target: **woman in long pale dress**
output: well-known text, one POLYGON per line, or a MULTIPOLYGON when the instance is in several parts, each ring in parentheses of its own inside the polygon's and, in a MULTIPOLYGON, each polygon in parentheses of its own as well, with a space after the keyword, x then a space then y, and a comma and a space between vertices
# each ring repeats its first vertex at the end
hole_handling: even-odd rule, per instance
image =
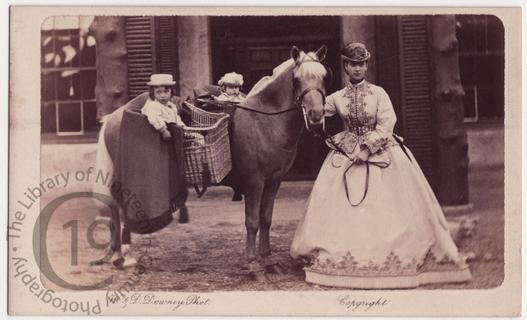
POLYGON ((359 43, 351 43, 342 49, 343 66, 351 81, 345 88, 327 97, 325 116, 339 115, 345 122, 345 130, 332 138, 338 148, 332 146, 323 164, 307 203, 305 215, 296 231, 290 251, 293 258, 307 258, 308 264, 305 268, 307 282, 331 286, 359 288, 406 288, 428 283, 461 282, 471 280, 471 274, 451 237, 441 208, 418 164, 410 151, 400 145, 393 135, 396 118, 390 99, 383 89, 364 80, 370 54, 364 45, 359 43), (345 151, 346 156, 339 151, 345 151))

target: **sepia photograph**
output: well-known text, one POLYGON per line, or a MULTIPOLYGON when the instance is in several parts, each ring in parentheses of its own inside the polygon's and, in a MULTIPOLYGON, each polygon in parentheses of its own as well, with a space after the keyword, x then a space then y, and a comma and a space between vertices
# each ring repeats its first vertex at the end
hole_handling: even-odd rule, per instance
MULTIPOLYGON (((505 291, 506 263, 521 282, 519 257, 507 261, 507 225, 516 221, 514 239, 521 234, 521 212, 506 213, 506 197, 519 210, 521 187, 512 179, 512 198, 506 192, 506 170, 519 170, 518 161, 506 164, 505 118, 514 114, 521 119, 521 106, 507 104, 507 21, 489 10, 457 10, 439 14, 336 11, 266 14, 261 10, 247 16, 231 8, 224 13, 191 14, 172 6, 170 13, 143 14, 141 8, 132 11, 72 10, 73 14, 38 15, 30 33, 40 50, 27 70, 21 70, 19 77, 11 77, 11 150, 9 223, 10 314, 148 314, 148 309, 160 308, 155 314, 383 314, 397 299, 389 295, 419 296, 432 305, 432 294, 505 291), (224 304, 221 312, 206 310, 214 304, 215 293, 238 294, 251 300, 252 294, 268 294, 280 301, 280 293, 317 300, 317 295, 332 294, 334 311, 301 311, 278 301, 276 311, 224 304), (39 103, 24 125, 23 71, 31 72, 39 103), (26 290, 45 309, 21 310, 12 293, 26 290), (33 178, 14 181, 14 172, 24 172, 24 165, 12 161, 25 159, 31 169, 25 173, 33 178)), ((12 8, 11 60, 24 50, 16 25, 21 25, 25 7, 12 8)), ((400 305, 387 315, 444 315, 447 311, 414 312, 400 305)), ((519 287, 511 287, 511 306, 519 305, 519 287)), ((503 307, 502 315, 519 315, 521 307, 503 307)), ((480 315, 468 307, 462 314, 480 315)))

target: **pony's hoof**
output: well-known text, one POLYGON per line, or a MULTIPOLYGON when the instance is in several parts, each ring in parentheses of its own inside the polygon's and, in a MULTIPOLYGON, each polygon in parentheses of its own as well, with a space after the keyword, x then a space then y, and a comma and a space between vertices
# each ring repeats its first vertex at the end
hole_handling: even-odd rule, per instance
POLYGON ((105 221, 110 222, 111 220, 112 219, 108 216, 101 214, 100 214, 95 217, 95 222, 103 222, 101 221, 107 222, 105 221))
POLYGON ((184 224, 189 222, 189 215, 188 208, 186 207, 184 207, 179 210, 179 217, 178 222, 184 224))
POLYGON ((258 282, 267 282, 268 280, 267 275, 266 277, 265 272, 259 271, 251 271, 250 273, 249 271, 249 276, 250 280, 258 282))
POLYGON ((243 197, 241 193, 237 192, 235 192, 232 198, 232 201, 242 201, 243 199, 243 197))
POLYGON ((131 257, 121 257, 117 259, 113 261, 112 260, 112 265, 116 268, 120 270, 122 270, 128 268, 133 267, 137 265, 137 261, 135 258, 131 257))
POLYGON ((256 261, 251 261, 248 266, 249 268, 249 276, 250 280, 260 282, 264 282, 268 280, 265 274, 265 268, 263 268, 261 264, 256 261))
POLYGON ((120 265, 120 262, 117 261, 121 258, 122 258, 122 254, 109 248, 107 248, 106 252, 106 256, 100 259, 98 259, 89 263, 90 266, 98 266, 103 265, 109 263, 111 263, 115 265, 120 265))
POLYGON ((89 266, 97 266, 102 265, 106 262, 105 261, 104 259, 97 259, 99 260, 91 261, 89 264, 89 266))
POLYGON ((135 267, 137 264, 137 260, 135 258, 131 257, 125 257, 122 266, 124 268, 135 267))
POLYGON ((131 254, 131 248, 129 244, 125 244, 127 245, 122 245, 122 249, 121 249, 123 261, 122 262, 122 268, 135 267, 133 266, 137 265, 137 261, 131 254))
POLYGON ((124 265, 125 259, 122 257, 121 257, 117 259, 112 261, 112 265, 116 268, 120 270, 124 269, 124 265))
POLYGON ((265 270, 267 273, 274 274, 284 274, 283 268, 277 263, 273 263, 275 264, 270 264, 265 266, 265 270))

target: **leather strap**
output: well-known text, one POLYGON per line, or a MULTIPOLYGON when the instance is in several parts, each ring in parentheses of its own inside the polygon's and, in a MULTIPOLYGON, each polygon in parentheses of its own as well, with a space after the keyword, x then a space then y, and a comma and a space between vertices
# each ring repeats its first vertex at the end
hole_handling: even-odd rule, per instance
POLYGON ((370 165, 374 165, 379 167, 381 168, 385 168, 389 166, 389 164, 384 162, 365 161, 364 164, 366 165, 365 186, 362 198, 359 202, 355 204, 351 202, 347 183, 347 174, 354 164, 354 163, 350 164, 348 168, 345 170, 344 175, 344 185, 345 187, 346 195, 350 204, 350 205, 355 207, 360 205, 365 199, 369 188, 369 181, 370 165))
POLYGON ((402 150, 410 161, 412 162, 412 160, 408 153, 406 149, 406 147, 403 142, 401 138, 394 134, 392 135, 395 140, 399 145, 402 150))

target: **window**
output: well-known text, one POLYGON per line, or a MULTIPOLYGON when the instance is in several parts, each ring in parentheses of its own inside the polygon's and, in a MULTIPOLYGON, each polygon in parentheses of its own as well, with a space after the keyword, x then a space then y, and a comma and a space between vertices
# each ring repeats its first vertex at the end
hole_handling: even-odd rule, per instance
POLYGON ((48 18, 44 23, 41 32, 41 133, 55 136, 80 136, 97 131, 95 92, 96 77, 95 56, 95 39, 87 33, 89 25, 94 18, 90 16, 60 16, 48 18))
POLYGON ((457 25, 457 35, 459 42, 459 59, 461 79, 465 92, 465 118, 467 122, 476 122, 482 119, 497 118, 502 118, 504 113, 504 26, 497 17, 488 15, 456 15, 457 25))

